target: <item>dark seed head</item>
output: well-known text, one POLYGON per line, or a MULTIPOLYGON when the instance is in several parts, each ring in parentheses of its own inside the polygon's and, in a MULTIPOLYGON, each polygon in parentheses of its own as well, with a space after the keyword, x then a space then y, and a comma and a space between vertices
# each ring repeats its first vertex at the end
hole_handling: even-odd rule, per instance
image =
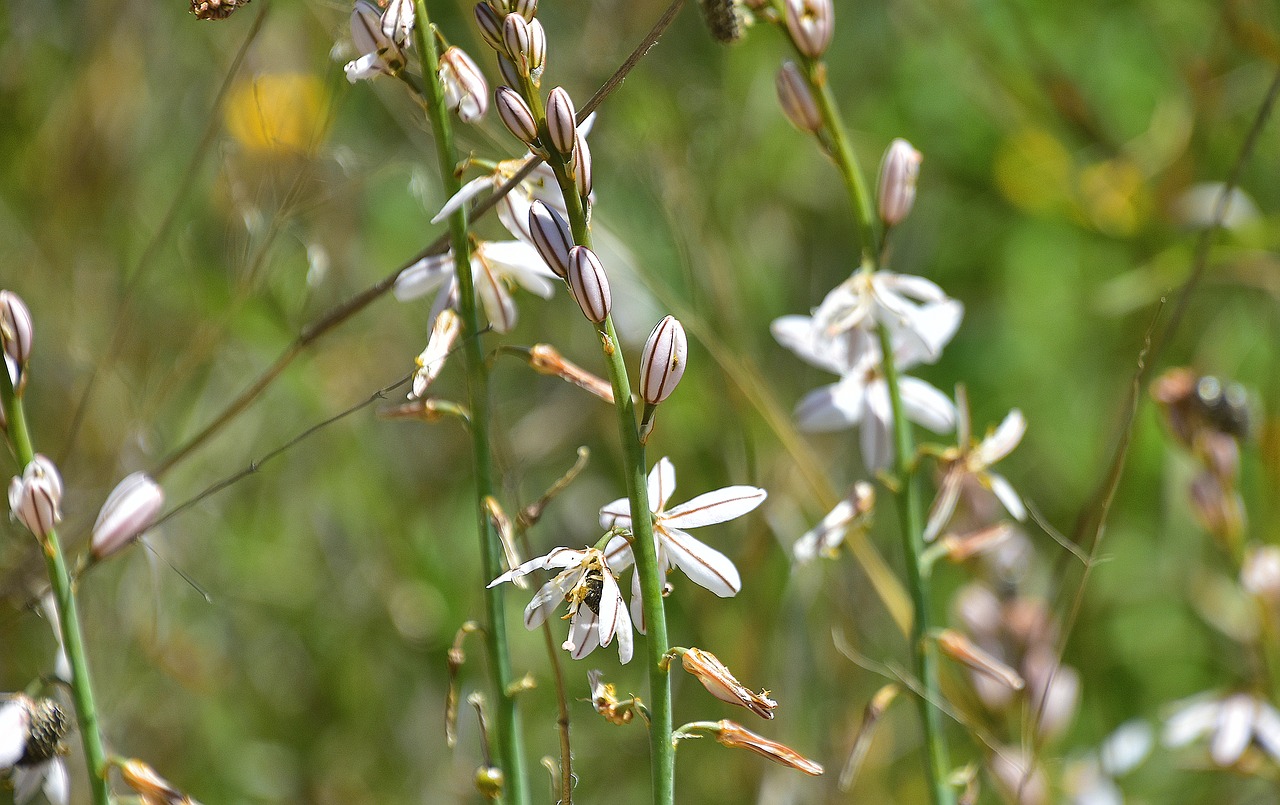
POLYGON ((744 13, 739 0, 700 0, 699 5, 704 21, 713 37, 718 41, 727 44, 735 44, 745 37, 744 13))
POLYGON ((40 764, 66 752, 62 740, 68 728, 68 723, 65 715, 59 706, 51 699, 31 700, 26 704, 29 722, 28 732, 23 754, 17 765, 26 766, 40 764))

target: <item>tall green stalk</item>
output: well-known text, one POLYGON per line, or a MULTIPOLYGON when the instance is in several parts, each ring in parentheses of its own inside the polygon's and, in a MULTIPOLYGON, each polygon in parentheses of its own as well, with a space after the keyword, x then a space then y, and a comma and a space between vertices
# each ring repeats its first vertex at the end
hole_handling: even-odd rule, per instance
MULTIPOLYGON (((894 470, 898 487, 895 493, 898 510, 908 583, 913 605, 913 619, 910 637, 913 672, 922 686, 918 702, 926 752, 925 766, 932 802, 936 805, 953 805, 956 796, 947 781, 950 770, 949 756, 944 734, 936 646, 931 638, 930 568, 921 560, 924 549, 921 504, 912 466, 915 451, 910 424, 905 415, 891 337, 882 325, 878 332, 882 354, 882 366, 890 397, 895 453, 894 470)), ((821 61, 801 57, 804 73, 810 84, 828 136, 827 149, 845 183, 858 231, 863 263, 878 270, 880 254, 871 199, 858 164, 849 143, 839 111, 826 79, 826 66, 821 61)))
MULTIPOLYGON (((88 771, 89 784, 95 805, 110 805, 110 789, 106 778, 107 770, 106 757, 76 603, 74 589, 56 530, 52 530, 41 542, 61 627, 62 644, 72 670, 71 690, 88 771)), ((0 365, 0 392, 8 424, 8 434, 21 472, 35 457, 22 401, 15 392, 9 373, 0 365)))
MULTIPOLYGON (((466 211, 462 206, 448 218, 459 294, 459 310, 464 330, 462 342, 471 415, 470 425, 476 481, 476 511, 485 584, 501 574, 501 545, 483 502, 494 490, 492 458, 489 436, 489 401, 488 373, 479 339, 479 321, 470 258, 466 211)), ((528 805, 529 799, 520 714, 516 708, 501 589, 485 590, 486 616, 485 642, 494 689, 493 702, 498 759, 504 774, 504 801, 517 805, 528 805)), ((416 22, 412 32, 423 75, 424 98, 435 141, 438 165, 445 194, 449 198, 459 191, 461 183, 456 173, 457 158, 444 93, 439 81, 439 58, 425 1, 415 0, 416 22)))

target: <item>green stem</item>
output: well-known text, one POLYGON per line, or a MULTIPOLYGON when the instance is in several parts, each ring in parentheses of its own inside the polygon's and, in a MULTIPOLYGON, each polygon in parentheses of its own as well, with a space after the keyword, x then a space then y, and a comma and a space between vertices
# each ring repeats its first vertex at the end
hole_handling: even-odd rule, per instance
POLYGON ((903 407, 898 376, 893 356, 891 339, 885 327, 879 329, 883 369, 890 396, 895 451, 894 468, 899 488, 896 498, 898 506, 909 587, 912 597, 914 616, 910 638, 913 671, 923 688, 918 700, 927 755, 926 772, 934 805, 948 805, 955 802, 954 793, 947 781, 950 764, 942 726, 941 699, 936 644, 930 637, 931 623, 930 585, 931 565, 921 560, 924 549, 920 499, 910 464, 914 449, 910 426, 903 407))
MULTIPOLYGON (((52 530, 41 542, 61 626, 62 644, 72 670, 71 689, 88 770, 89 783, 95 805, 110 805, 110 791, 107 779, 106 753, 104 748, 72 582, 56 530, 52 530)), ((0 392, 8 424, 8 433, 20 468, 24 469, 35 457, 22 403, 15 393, 9 373, 0 366, 0 392)))
MULTIPOLYGON (((464 329, 463 346, 471 418, 470 427, 476 478, 476 509, 485 584, 502 573, 499 561, 501 550, 497 534, 485 510, 484 500, 494 492, 492 457, 489 438, 489 402, 488 373, 478 336, 480 330, 471 265, 465 208, 461 208, 448 219, 459 291, 459 311, 464 329)), ((517 805, 526 805, 529 801, 520 716, 511 687, 512 677, 501 589, 485 590, 487 627, 484 631, 494 691, 495 728, 498 760, 504 774, 504 801, 517 805)), ((423 75, 424 99, 434 135, 438 165, 445 194, 451 198, 462 185, 455 171, 457 159, 443 90, 439 81, 439 58, 424 0, 417 0, 413 36, 423 75)))
MULTIPOLYGON (((644 447, 637 429, 636 412, 621 346, 610 315, 598 328, 614 396, 620 437, 624 451, 626 483, 632 518, 632 549, 641 584, 644 617, 647 630, 646 657, 650 686, 650 724, 652 793, 654 805, 672 805, 674 801, 674 747, 672 743, 672 719, 670 681, 664 657, 669 646, 662 588, 647 490, 647 471, 644 447)), ((590 248, 592 242, 581 198, 562 158, 552 153, 548 162, 555 172, 564 198, 575 244, 590 248)))

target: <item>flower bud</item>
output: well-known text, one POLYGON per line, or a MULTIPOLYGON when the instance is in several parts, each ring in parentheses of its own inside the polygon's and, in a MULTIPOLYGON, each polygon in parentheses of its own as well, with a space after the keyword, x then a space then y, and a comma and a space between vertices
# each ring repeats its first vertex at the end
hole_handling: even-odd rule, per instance
POLYGON ((563 155, 572 154, 577 136, 575 107, 569 95, 562 87, 555 87, 549 94, 546 107, 548 131, 552 145, 563 155))
POLYGON ((562 279, 567 280, 570 266, 569 254, 574 245, 568 224, 560 214, 540 200, 535 200, 530 207, 528 224, 532 242, 544 261, 553 272, 562 279))
POLYGON ((381 30, 386 37, 400 46, 405 46, 410 39, 415 22, 415 9, 413 0, 391 0, 381 17, 381 30))
POLYGON ((51 461, 38 453, 25 469, 21 477, 15 477, 11 480, 8 497, 11 511, 33 534, 42 539, 47 537, 61 520, 60 504, 63 493, 63 486, 59 473, 51 461))
POLYGON ((611 308, 611 297, 609 285, 603 266, 597 256, 588 248, 581 246, 574 246, 570 252, 569 282, 571 291, 585 316, 594 323, 603 322, 609 315, 611 308))
POLYGON ((518 93, 509 87, 503 86, 498 88, 495 94, 497 110, 503 122, 512 134, 527 144, 532 145, 538 140, 537 124, 533 114, 528 105, 518 93))
POLYGON ((757 734, 732 721, 722 720, 717 723, 716 738, 722 745, 747 749, 775 762, 791 767, 811 776, 819 776, 825 771, 820 764, 808 759, 786 746, 757 734))
POLYGON ((498 52, 497 57, 499 70, 504 82, 511 87, 517 87, 521 85, 522 78, 519 69, 513 61, 502 52, 498 52))
POLYGON ((536 13, 538 4, 538 0, 513 0, 510 4, 510 9, 511 13, 519 14, 528 21, 532 22, 536 13))
POLYGON ((892 227, 904 220, 911 210, 915 199, 917 179, 923 156, 904 139, 899 138, 892 141, 883 158, 880 171, 877 197, 879 214, 886 226, 892 227))
POLYGON ((530 33, 530 23, 518 14, 508 14, 503 21, 502 38, 505 50, 514 63, 521 68, 521 72, 527 72, 529 63, 530 33))
POLYGON ((482 73, 474 61, 460 47, 452 46, 445 50, 440 59, 439 75, 444 91, 447 108, 456 113, 463 123, 475 123, 482 119, 487 110, 489 93, 487 83, 482 73))
POLYGON ((137 759, 130 759, 120 764, 118 768, 125 783, 140 795, 142 802, 148 805, 196 805, 194 800, 176 788, 156 772, 151 766, 137 759))
POLYGON ((781 107, 789 121, 801 131, 816 133, 822 129, 823 125, 821 115, 808 83, 795 63, 789 60, 784 62, 776 77, 776 90, 781 107))
POLYGON ((530 39, 528 53, 528 62, 531 79, 535 86, 540 85, 540 79, 545 67, 547 40, 545 30, 540 21, 532 18, 529 22, 529 33, 530 39))
POLYGON ((504 51, 503 34, 503 21, 500 15, 486 2, 480 2, 475 6, 474 13, 476 21, 482 37, 487 44, 500 53, 504 51))
POLYGON ((670 396, 684 374, 687 362, 687 339, 681 323, 669 314, 655 326, 646 343, 642 355, 640 370, 640 393, 645 402, 655 406, 670 396))
POLYGON ((10 366, 11 375, 16 377, 24 372, 31 354, 33 337, 33 324, 29 310, 21 298, 13 292, 5 290, 0 292, 0 344, 10 366))
POLYGON ((832 0, 784 0, 785 23, 789 34, 798 51, 811 59, 820 59, 827 49, 832 39, 834 30, 834 10, 832 0))
POLYGON ((591 154, 585 136, 575 130, 575 139, 572 157, 572 163, 575 185, 580 196, 585 200, 590 197, 592 190, 592 163, 591 154))
POLYGON ((110 494, 101 509, 92 531, 91 550, 95 559, 103 559, 122 548, 152 525, 163 506, 164 494, 160 486, 143 472, 136 472, 123 479, 110 494))
POLYGON ((771 719, 778 703, 768 697, 767 690, 757 694, 741 684, 721 661, 714 655, 697 648, 691 648, 680 656, 685 670, 694 676, 714 696, 723 701, 748 708, 762 718, 771 719))

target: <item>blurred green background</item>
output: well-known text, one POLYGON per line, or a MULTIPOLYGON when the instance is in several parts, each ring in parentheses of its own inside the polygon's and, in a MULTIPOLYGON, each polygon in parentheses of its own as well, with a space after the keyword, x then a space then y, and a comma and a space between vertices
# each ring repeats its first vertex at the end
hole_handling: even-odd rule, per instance
MULTIPOLYGON (((153 468, 200 430, 324 312, 385 276, 443 231, 427 222, 443 201, 423 115, 394 80, 348 85, 347 4, 258 0, 223 23, 197 22, 181 0, 53 1, 0 7, 0 285, 24 296, 37 324, 28 401, 37 449, 57 460, 67 485, 65 535, 79 548, 107 491, 129 471, 153 468)), ((1001 470, 1056 529, 1069 533, 1103 477, 1122 422, 1123 403, 1157 300, 1189 275, 1197 230, 1182 201, 1190 187, 1226 177, 1273 77, 1280 12, 1264 1, 839 0, 830 78, 868 172, 892 137, 907 137, 925 156, 917 208, 893 238, 895 269, 930 277, 967 306, 963 328, 940 362, 919 373, 943 389, 965 383, 979 433, 1019 406, 1030 432, 1001 470)), ((737 562, 745 589, 723 601, 679 578, 670 605, 672 642, 713 650, 748 686, 769 688, 782 705, 774 722, 755 724, 677 675, 676 720, 734 718, 826 764, 829 775, 814 780, 707 740, 684 744, 676 765, 681 801, 707 803, 923 802, 916 712, 904 696, 884 720, 854 791, 841 794, 835 782, 870 694, 885 682, 835 650, 834 632, 869 657, 905 667, 905 645, 859 563, 848 556, 793 569, 788 549, 862 471, 855 433, 798 438, 785 415, 805 391, 830 381, 773 342, 768 322, 812 307, 855 267, 849 212, 835 171, 778 111, 772 82, 786 43, 764 24, 733 48, 712 42, 691 5, 603 109, 591 137, 598 199, 593 222, 615 284, 616 310, 633 358, 653 322, 674 311, 691 331, 690 372, 660 416, 649 459, 670 455, 678 470, 677 502, 729 483, 758 483, 771 497, 753 516, 698 533, 737 562)), ((462 621, 482 616, 467 434, 455 423, 387 422, 366 407, 177 517, 79 587, 108 745, 143 760, 204 803, 472 802, 480 757, 475 717, 464 709, 457 749, 444 747, 445 653, 462 621)), ((1147 404, 1139 414, 1127 469, 1065 658, 1082 673, 1083 697, 1072 728, 1041 751, 1051 777, 1129 718, 1156 722, 1177 698, 1247 684, 1244 653, 1203 618, 1205 586, 1230 570, 1189 514, 1184 487, 1191 471, 1147 404)), ((1221 235, 1205 280, 1163 362, 1239 380, 1252 391, 1259 434, 1242 451, 1251 540, 1276 542, 1280 447, 1271 417, 1278 396, 1280 148, 1267 127, 1240 183, 1260 211, 1221 235)), ((162 478, 171 507, 409 372, 425 341, 429 302, 398 304, 388 295, 308 349, 240 418, 162 478)), ((595 542, 597 507, 622 494, 612 411, 574 388, 501 357, 494 371, 496 449, 507 511, 533 500, 589 446, 592 465, 529 535, 535 550, 595 542)), ((579 802, 641 803, 648 795, 644 730, 606 725, 587 702, 586 669, 601 667, 622 692, 645 693, 641 664, 619 667, 612 648, 576 664, 567 657, 579 802)), ((661 4, 544 0, 538 11, 551 40, 544 89, 563 84, 580 103, 616 68, 662 12, 661 4)), ((52 666, 49 627, 24 605, 43 577, 37 546, 19 525, 0 524, 0 691, 20 690, 52 666)), ((1277 796, 1268 784, 1160 749, 1121 784, 1131 802, 1266 802, 1277 796)), ((516 668, 539 683, 523 700, 537 801, 555 801, 537 758, 558 753, 552 688, 540 635, 519 628, 527 593, 509 591, 516 668)), ((585 367, 602 373, 595 341, 566 292, 547 302, 523 294, 513 344, 551 343, 585 367)), ((1081 571, 1040 529, 1026 529, 1038 559, 1030 586, 1066 615, 1081 571)), ((497 78, 466 3, 432 4, 435 22, 497 78)), ((462 141, 484 159, 521 154, 493 114, 462 141)), ((902 565, 888 505, 872 538, 892 569, 902 565)), ((477 641, 462 674, 464 692, 488 688, 477 641)), ((951 724, 956 762, 983 759, 984 746, 951 724)), ((937 576, 939 617, 967 571, 946 567, 937 576)), ((435 393, 462 398, 461 365, 449 366, 435 393)), ((990 733, 1016 744, 1018 725, 982 716, 990 733)), ((966 707, 965 675, 948 667, 946 685, 966 707)), ((71 763, 75 801, 85 801, 79 759, 71 763)), ((981 801, 1000 801, 986 778, 981 801)))

